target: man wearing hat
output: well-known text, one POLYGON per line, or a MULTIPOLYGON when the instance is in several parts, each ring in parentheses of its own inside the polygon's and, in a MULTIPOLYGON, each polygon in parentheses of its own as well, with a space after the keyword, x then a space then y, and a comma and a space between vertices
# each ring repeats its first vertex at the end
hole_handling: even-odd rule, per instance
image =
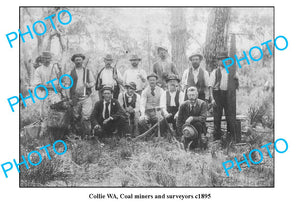
POLYGON ((122 78, 120 72, 116 69, 117 68, 112 66, 113 60, 113 58, 111 54, 107 54, 104 58, 105 67, 102 68, 97 75, 96 82, 96 90, 99 91, 99 100, 103 99, 102 98, 102 94, 101 92, 103 87, 109 85, 112 87, 113 91, 113 98, 117 99, 120 91, 120 85, 124 84, 123 83, 122 78))
POLYGON ((160 104, 163 113, 166 118, 167 122, 172 124, 173 125, 173 129, 176 130, 176 118, 178 114, 178 110, 180 105, 184 102, 184 93, 180 91, 179 86, 180 79, 175 75, 173 74, 168 76, 167 81, 167 90, 162 93, 160 100, 160 104))
POLYGON ((164 91, 161 87, 157 86, 157 84, 158 76, 154 73, 148 75, 147 78, 149 84, 143 91, 141 95, 141 102, 140 106, 141 116, 139 120, 139 132, 142 133, 148 130, 149 129, 148 124, 153 125, 157 123, 158 119, 162 118, 161 117, 161 114, 159 116, 160 110, 160 98, 164 91))
POLYGON ((174 64, 171 62, 167 60, 168 51, 166 47, 160 46, 157 48, 157 52, 160 59, 153 65, 153 73, 155 73, 158 77, 158 84, 164 89, 166 89, 166 82, 168 75, 172 73, 176 75, 178 75, 178 73, 174 64))
MULTIPOLYGON (((70 94, 70 98, 73 104, 72 113, 73 117, 73 121, 72 123, 78 131, 82 131, 81 133, 85 135, 90 133, 90 123, 89 118, 91 114, 92 110, 92 100, 91 98, 92 88, 95 84, 95 81, 93 75, 89 69, 83 67, 83 61, 85 60, 85 56, 81 53, 75 54, 71 57, 71 61, 76 65, 69 73, 73 80, 73 86, 69 89, 70 94)), ((71 83, 70 81, 67 83, 71 83)))
POLYGON ((135 92, 136 90, 136 84, 133 82, 128 83, 130 84, 125 84, 126 91, 120 93, 118 100, 120 104, 128 115, 129 119, 130 132, 132 136, 137 136, 138 134, 138 120, 140 116, 140 95, 135 92))
POLYGON ((206 132, 206 125, 205 125, 207 114, 207 104, 204 100, 198 99, 198 89, 195 87, 188 87, 187 92, 188 100, 183 103, 179 108, 177 123, 178 134, 183 136, 185 147, 186 149, 189 143, 191 149, 198 147, 203 148, 207 148, 207 145, 203 139, 206 132), (196 131, 188 138, 187 130, 185 125, 191 125, 196 131), (197 137, 194 137, 194 134, 197 134, 197 137))
POLYGON ((136 92, 139 94, 141 94, 146 85, 146 78, 147 76, 146 71, 138 67, 139 63, 141 60, 141 58, 136 55, 132 55, 130 59, 131 65, 132 67, 129 69, 125 70, 124 74, 123 75, 124 85, 128 84, 131 82, 135 82, 136 84, 136 92))
POLYGON ((113 91, 112 87, 104 86, 102 89, 103 99, 96 103, 90 118, 92 127, 94 134, 100 137, 105 137, 110 136, 117 131, 118 135, 122 137, 129 133, 128 119, 126 114, 117 100, 112 98, 113 96, 113 91))
MULTIPOLYGON (((235 128, 235 118, 231 120, 231 110, 228 109, 228 101, 227 97, 228 91, 228 76, 229 76, 223 64, 222 60, 227 58, 229 57, 226 51, 222 51, 216 56, 218 67, 212 71, 211 76, 211 84, 213 88, 213 96, 212 101, 214 108, 213 106, 214 124, 214 140, 218 140, 221 139, 222 134, 221 127, 221 119, 223 114, 223 110, 224 108, 227 124, 227 130, 228 136, 233 134, 233 132, 235 128)), ((236 81, 236 90, 238 87, 238 79, 236 75, 234 78, 236 81)))
MULTIPOLYGON (((51 83, 46 83, 54 79, 58 79, 61 75, 60 65, 51 63, 52 59, 52 56, 50 52, 46 51, 43 51, 41 57, 41 61, 42 65, 38 67, 35 71, 33 78, 33 87, 35 87, 39 85, 44 85, 47 89, 48 90, 48 94, 47 98, 43 100, 41 105, 40 112, 41 117, 46 117, 50 109, 50 105, 59 102, 61 99, 60 95, 55 93, 54 89, 51 83)), ((41 86, 37 91, 37 95, 40 97, 44 97, 46 96, 46 92, 41 86)), ((52 82, 57 90, 60 90, 61 88, 59 85, 59 81, 57 80, 52 82)))
MULTIPOLYGON (((199 53, 193 53, 189 58, 190 61, 192 66, 184 71, 183 73, 182 80, 182 85, 185 91, 187 91, 186 89, 192 86, 197 88, 198 94, 198 98, 202 100, 209 99, 212 95, 212 94, 209 75, 207 71, 203 70, 200 66, 201 60, 202 62, 203 56, 199 53)), ((185 98, 186 101, 188 98, 186 93, 185 98)))

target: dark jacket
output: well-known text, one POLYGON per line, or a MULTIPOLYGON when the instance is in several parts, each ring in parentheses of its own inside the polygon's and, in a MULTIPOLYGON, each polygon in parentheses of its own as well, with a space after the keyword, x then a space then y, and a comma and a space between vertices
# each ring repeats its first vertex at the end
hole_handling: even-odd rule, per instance
MULTIPOLYGON (((101 101, 96 102, 92 113, 90 117, 92 128, 96 125, 99 124, 101 127, 103 124, 104 119, 103 116, 103 110, 104 112, 103 101, 105 100, 101 100, 101 101)), ((111 110, 110 115, 113 119, 115 121, 119 119, 120 118, 127 118, 127 116, 125 112, 122 108, 117 100, 113 99, 111 101, 111 110)))
POLYGON ((197 98, 196 104, 194 108, 193 112, 191 112, 190 103, 189 101, 186 101, 180 106, 178 115, 177 126, 178 130, 180 130, 181 132, 182 127, 185 123, 186 119, 191 116, 193 117, 193 121, 191 122, 196 122, 198 121, 204 123, 205 123, 207 116, 207 104, 205 101, 198 99, 197 98))
MULTIPOLYGON (((70 89, 70 97, 71 99, 75 98, 75 94, 78 78, 78 76, 75 69, 76 68, 72 69, 71 74, 70 74, 73 80, 73 85, 70 89)), ((87 77, 86 83, 90 83, 90 73, 89 69, 87 69, 83 68, 84 73, 83 76, 83 82, 85 82, 85 77, 86 75, 87 77), (87 72, 87 73, 85 76, 85 72, 87 72)), ((88 88, 87 86, 86 90, 86 94, 89 96, 92 92, 92 88, 88 88)))

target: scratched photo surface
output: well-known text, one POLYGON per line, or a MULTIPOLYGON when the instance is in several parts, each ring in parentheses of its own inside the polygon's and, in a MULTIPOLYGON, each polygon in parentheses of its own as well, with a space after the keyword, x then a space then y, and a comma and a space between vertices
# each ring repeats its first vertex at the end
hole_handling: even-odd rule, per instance
MULTIPOLYGON (((269 157, 267 149, 260 147, 274 141, 274 53, 274 27, 274 7, 197 7, 183 8, 155 7, 149 8, 133 7, 20 7, 20 31, 28 34, 20 35, 13 45, 20 41, 20 92, 23 98, 19 101, 20 121, 20 163, 25 159, 26 163, 20 165, 20 187, 274 187, 274 148, 269 146, 273 158, 269 157), (165 93, 166 103, 171 96, 163 90, 171 87, 169 82, 175 82, 175 89, 184 93, 190 81, 194 83, 198 91, 204 92, 201 102, 206 108, 198 134, 190 130, 197 138, 189 141, 175 123, 169 122, 163 113, 161 94, 165 93), (221 70, 220 57, 224 52, 236 62, 228 68, 229 74, 221 70), (156 77, 146 77, 154 72, 158 76, 157 85, 164 87, 151 90, 151 79, 156 82, 156 77), (67 146, 67 151, 61 155, 65 148, 61 143, 57 143, 54 150, 52 146, 57 140, 63 140, 67 146), (259 152, 248 153, 254 149, 259 149, 263 155, 263 159, 258 165, 251 162, 259 162, 262 157, 259 152), (158 103, 152 108, 147 107, 151 98, 158 103), (260 47, 262 51, 254 50, 249 57, 249 50, 255 46, 260 47), (216 120, 218 113, 223 113, 220 126, 216 120), (175 80, 163 80, 171 78, 167 72, 174 72, 175 80), (71 83, 70 78, 64 74, 70 75, 74 81, 71 89, 66 89, 71 83), (125 96, 135 89, 137 95, 125 96), (109 100, 110 108, 106 108, 106 100, 109 100), (261 44, 269 40, 268 47, 261 44), (227 120, 222 108, 226 108, 227 120), (69 13, 58 13, 66 9, 69 13), (137 68, 132 65, 133 61, 137 63, 137 68), (222 92, 215 96, 217 89, 222 92), (200 69, 193 67, 198 63, 200 69), (222 165, 227 161, 233 162, 228 164, 222 165), (148 118, 150 112, 153 119, 148 118), (193 72, 199 72, 198 76, 193 72)), ((177 107, 183 103, 174 100, 177 107)))

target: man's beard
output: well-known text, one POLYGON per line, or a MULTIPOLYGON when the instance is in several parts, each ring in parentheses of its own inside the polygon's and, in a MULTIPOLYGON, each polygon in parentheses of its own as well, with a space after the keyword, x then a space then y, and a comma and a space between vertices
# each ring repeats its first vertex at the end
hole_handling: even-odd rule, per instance
POLYGON ((76 64, 76 68, 81 68, 82 66, 82 64, 76 64))
POLYGON ((201 65, 197 63, 198 64, 195 63, 191 65, 194 67, 192 68, 196 69, 201 65))

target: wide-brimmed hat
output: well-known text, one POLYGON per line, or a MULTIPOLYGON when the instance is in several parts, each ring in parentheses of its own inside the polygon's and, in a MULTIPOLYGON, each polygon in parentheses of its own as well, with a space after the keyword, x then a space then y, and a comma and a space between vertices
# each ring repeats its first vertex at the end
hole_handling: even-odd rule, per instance
POLYGON ((104 58, 106 60, 113 60, 113 56, 111 54, 107 54, 104 58))
POLYGON ((157 47, 157 52, 161 49, 162 49, 168 52, 168 48, 165 46, 160 45, 158 46, 157 47))
POLYGON ((192 57, 197 56, 200 58, 201 61, 203 58, 202 54, 200 53, 193 53, 193 54, 189 56, 189 60, 191 61, 192 57))
POLYGON ((52 58, 52 56, 51 52, 47 51, 46 51, 42 52, 42 53, 41 57, 44 58, 52 58))
POLYGON ((76 57, 81 57, 84 61, 85 57, 83 54, 79 53, 78 54, 74 54, 71 58, 71 60, 73 63, 76 57))
POLYGON ((198 138, 198 133, 197 129, 192 125, 190 124, 184 124, 182 128, 182 133, 184 137, 190 139, 194 139, 198 138))
POLYGON ((141 61, 142 60, 139 56, 138 58, 138 55, 135 54, 131 56, 129 60, 130 61, 137 60, 141 61))
POLYGON ((222 59, 229 58, 227 51, 222 51, 218 53, 215 58, 218 59, 222 59))
POLYGON ((158 81, 158 76, 154 73, 152 73, 148 75, 147 78, 148 79, 151 77, 155 77, 158 81))
POLYGON ((101 89, 101 92, 104 92, 106 90, 111 90, 109 91, 113 92, 113 87, 109 86, 110 85, 106 85, 102 87, 104 88, 101 89))
POLYGON ((173 80, 176 80, 179 84, 180 80, 178 76, 174 74, 170 74, 170 76, 169 74, 166 80, 166 82, 173 80))
POLYGON ((136 90, 136 84, 134 82, 130 82, 130 83, 125 84, 125 87, 129 87, 133 89, 134 90, 136 90))

